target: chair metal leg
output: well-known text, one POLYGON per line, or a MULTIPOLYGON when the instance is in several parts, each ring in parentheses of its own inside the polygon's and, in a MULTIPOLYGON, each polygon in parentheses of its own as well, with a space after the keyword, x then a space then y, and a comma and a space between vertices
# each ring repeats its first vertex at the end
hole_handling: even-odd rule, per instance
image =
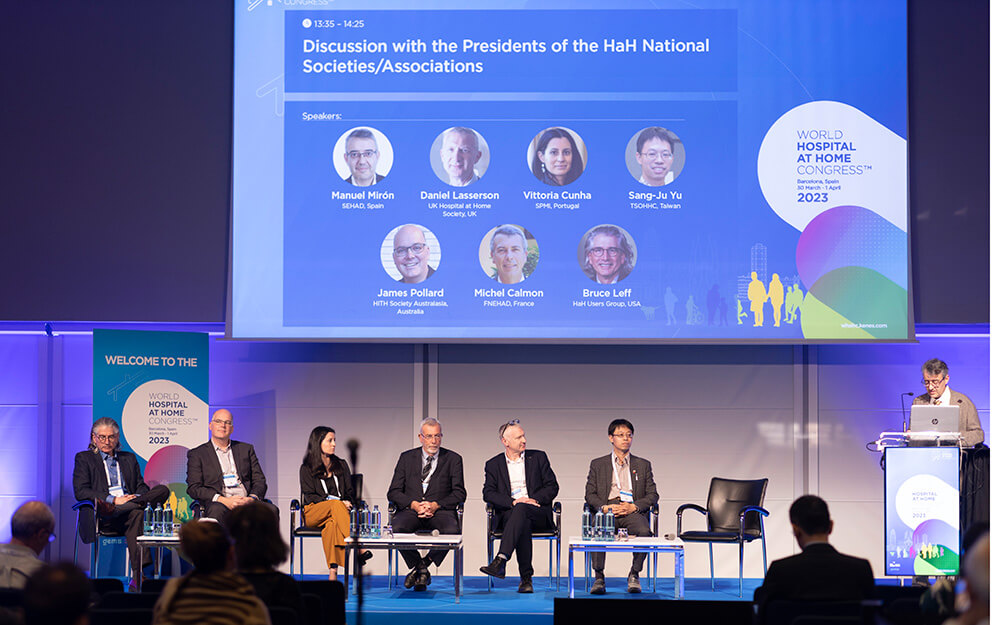
MULTIPOLYGON (((493 540, 491 536, 488 536, 487 541, 487 562, 488 564, 492 562, 494 557, 493 552, 493 540)), ((493 583, 492 582, 492 576, 487 576, 487 590, 488 592, 492 590, 493 583)))
POLYGON ((77 516, 76 527, 74 535, 75 538, 74 543, 74 559, 73 561, 74 565, 77 565, 78 559, 79 545, 81 541, 79 534, 79 513, 77 516))
POLYGON ((739 597, 742 598, 743 580, 743 571, 744 549, 744 542, 740 540, 739 545, 739 597))
POLYGON ((556 591, 560 590, 561 582, 561 535, 556 538, 556 591))
POLYGON ((710 566, 711 586, 712 591, 716 590, 715 589, 714 568, 714 563, 713 544, 709 543, 710 566))
POLYGON ((552 565, 553 567, 552 557, 553 553, 553 541, 549 540, 548 543, 549 569, 549 588, 552 589, 553 572, 552 565))

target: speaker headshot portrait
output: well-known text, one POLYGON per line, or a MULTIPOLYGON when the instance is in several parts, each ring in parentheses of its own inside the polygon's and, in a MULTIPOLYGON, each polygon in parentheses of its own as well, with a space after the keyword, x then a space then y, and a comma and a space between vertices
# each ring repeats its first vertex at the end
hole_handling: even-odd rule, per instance
POLYGON ((636 250, 635 241, 629 233, 619 226, 608 224, 602 224, 592 228, 585 233, 578 246, 578 262, 585 275, 598 284, 615 284, 625 279, 634 270, 636 259, 636 250))
POLYGON ((346 132, 339 138, 334 147, 332 158, 335 169, 342 180, 350 185, 363 187, 373 186, 384 179, 392 168, 393 160, 393 152, 391 144, 386 136, 378 130, 370 127, 356 127, 346 132))
POLYGON ((490 162, 489 146, 483 136, 473 129, 461 126, 454 126, 440 133, 431 146, 430 161, 433 171, 441 181, 454 187, 464 187, 476 182, 484 176, 490 162))
POLYGON ((502 284, 515 284, 524 281, 537 267, 539 256, 538 244, 533 235, 521 226, 512 224, 503 224, 487 232, 480 244, 479 258, 482 268, 491 279, 502 284))
POLYGON ((639 182, 648 186, 663 186, 674 182, 685 165, 685 153, 683 144, 674 132, 659 126, 653 126, 643 129, 632 136, 626 148, 625 155, 626 166, 633 177, 639 182))
POLYGON ((441 251, 439 241, 433 233, 423 226, 416 224, 405 224, 392 229, 383 240, 380 251, 381 262, 388 275, 397 282, 408 284, 418 284, 432 276, 440 265, 441 251))
POLYGON ((539 181, 552 186, 564 186, 573 182, 581 176, 586 166, 587 158, 586 147, 582 139, 575 131, 561 127, 551 127, 541 132, 533 138, 528 147, 528 164, 533 174, 539 181))

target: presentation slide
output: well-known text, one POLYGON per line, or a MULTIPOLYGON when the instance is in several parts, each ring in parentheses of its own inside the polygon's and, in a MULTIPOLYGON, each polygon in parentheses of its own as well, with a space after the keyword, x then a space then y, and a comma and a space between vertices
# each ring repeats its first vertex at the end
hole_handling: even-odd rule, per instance
POLYGON ((894 341, 910 339, 906 135, 906 2, 739 0, 701 2, 583 2, 481 3, 473 10, 442 1, 384 2, 246 0, 235 4, 232 261, 229 335, 236 338, 456 341, 769 342, 894 341))
POLYGON ((928 447, 924 448, 887 448, 885 462, 885 574, 893 576, 926 575, 930 576, 957 575, 959 570, 959 447, 928 447))

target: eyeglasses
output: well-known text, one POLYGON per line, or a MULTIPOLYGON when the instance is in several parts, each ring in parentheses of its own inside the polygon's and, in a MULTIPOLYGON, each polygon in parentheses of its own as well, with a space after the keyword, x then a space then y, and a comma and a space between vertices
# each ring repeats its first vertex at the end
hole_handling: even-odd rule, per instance
POLYGON ((931 387, 936 388, 943 385, 946 379, 942 378, 941 379, 933 380, 923 379, 922 384, 926 387, 931 387))
POLYGON ((401 258, 406 256, 410 251, 415 255, 421 254, 427 247, 427 245, 423 243, 416 243, 408 247, 404 246, 398 247, 393 250, 394 256, 401 258))
POLYGON ((375 150, 365 150, 363 151, 353 151, 347 152, 347 155, 350 160, 357 160, 362 157, 366 159, 371 159, 378 152, 375 150))
POLYGON ((673 156, 672 152, 666 151, 648 151, 643 153, 643 155, 646 159, 653 160, 658 157, 663 160, 670 160, 673 156))
POLYGON ((231 427, 234 421, 228 420, 213 419, 212 422, 226 427, 231 427))
POLYGON ((500 435, 503 436, 506 430, 510 427, 515 425, 519 425, 520 423, 519 419, 513 419, 502 425, 500 431, 500 435))
POLYGON ((441 433, 428 435, 421 433, 419 437, 430 440, 441 440, 443 436, 441 433))
POLYGON ((112 442, 118 438, 118 434, 106 435, 99 435, 95 434, 94 436, 98 441, 103 442, 112 442))
POLYGON ((613 434, 614 438, 630 439, 634 438, 632 433, 625 432, 627 433, 619 433, 613 434))
POLYGON ((623 251, 621 248, 615 247, 604 248, 600 247, 595 247, 588 250, 586 254, 597 257, 606 255, 611 258, 617 258, 623 251))

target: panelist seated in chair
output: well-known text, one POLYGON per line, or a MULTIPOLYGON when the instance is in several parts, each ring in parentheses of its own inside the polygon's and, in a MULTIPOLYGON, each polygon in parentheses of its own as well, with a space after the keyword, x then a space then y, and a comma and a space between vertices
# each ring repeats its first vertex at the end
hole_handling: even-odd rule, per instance
POLYGON ((354 507, 355 493, 348 464, 335 454, 336 444, 336 434, 332 427, 317 426, 311 432, 300 470, 300 487, 305 525, 320 528, 325 559, 329 567, 329 579, 336 581, 339 568, 345 565, 345 538, 350 534, 350 510, 354 507))
MULTIPOLYGON (((157 485, 151 488, 145 483, 135 454, 121 450, 120 427, 114 419, 103 417, 93 423, 88 450, 77 453, 74 460, 73 487, 76 500, 95 500, 99 529, 125 535, 133 574, 133 585, 141 579, 140 563, 142 559, 137 539, 143 528, 143 512, 148 503, 154 507, 165 502, 171 493, 166 485, 157 485)), ((80 518, 80 535, 85 543, 93 543, 96 539, 97 529, 89 512, 83 508, 80 518)))
POLYGON ((552 505, 560 487, 545 452, 538 450, 526 450, 526 435, 517 418, 500 426, 499 433, 504 452, 488 460, 485 466, 484 500, 496 508, 495 525, 490 531, 503 531, 497 556, 487 565, 480 568, 481 572, 497 578, 504 578, 506 565, 516 550, 521 581, 517 592, 533 593, 532 532, 551 531, 554 527, 552 505))
POLYGON ((272 504, 264 501, 267 489, 267 482, 252 444, 231 440, 234 427, 233 416, 229 410, 221 409, 214 413, 209 424, 211 437, 209 441, 187 452, 187 492, 190 497, 198 501, 206 512, 204 516, 222 522, 233 508, 255 501, 261 501, 278 516, 278 508, 272 504))
POLYGON ((762 621, 768 603, 778 600, 803 601, 847 601, 871 598, 874 593, 874 577, 870 563, 864 559, 841 554, 828 542, 834 526, 826 502, 816 495, 805 495, 794 501, 789 512, 794 537, 803 551, 799 554, 777 560, 769 565, 763 584, 754 592, 754 601, 762 621))
MULTIPOLYGON (((422 446, 404 452, 400 455, 394 470, 386 498, 398 508, 392 519, 393 532, 407 533, 422 530, 437 530, 442 534, 459 534, 460 530, 456 509, 466 498, 463 463, 460 455, 441 446, 443 435, 441 422, 432 417, 422 420, 418 440, 422 446)), ((404 587, 424 591, 430 581, 429 566, 432 562, 439 567, 447 554, 447 550, 432 550, 422 558, 416 550, 399 550, 410 571, 404 581, 404 587)))
MULTIPOLYGON (((650 461, 630 454, 634 431, 633 425, 626 419, 614 419, 608 427, 608 436, 613 453, 593 459, 590 464, 585 495, 587 504, 593 509, 614 515, 615 529, 626 528, 631 536, 652 536, 648 516, 649 510, 659 499, 654 480, 650 461)), ((604 594, 606 588, 604 576, 605 552, 594 552, 591 557, 595 578, 591 594, 604 594)), ((646 557, 646 553, 635 553, 628 577, 627 588, 629 593, 641 593, 640 574, 646 557)))

